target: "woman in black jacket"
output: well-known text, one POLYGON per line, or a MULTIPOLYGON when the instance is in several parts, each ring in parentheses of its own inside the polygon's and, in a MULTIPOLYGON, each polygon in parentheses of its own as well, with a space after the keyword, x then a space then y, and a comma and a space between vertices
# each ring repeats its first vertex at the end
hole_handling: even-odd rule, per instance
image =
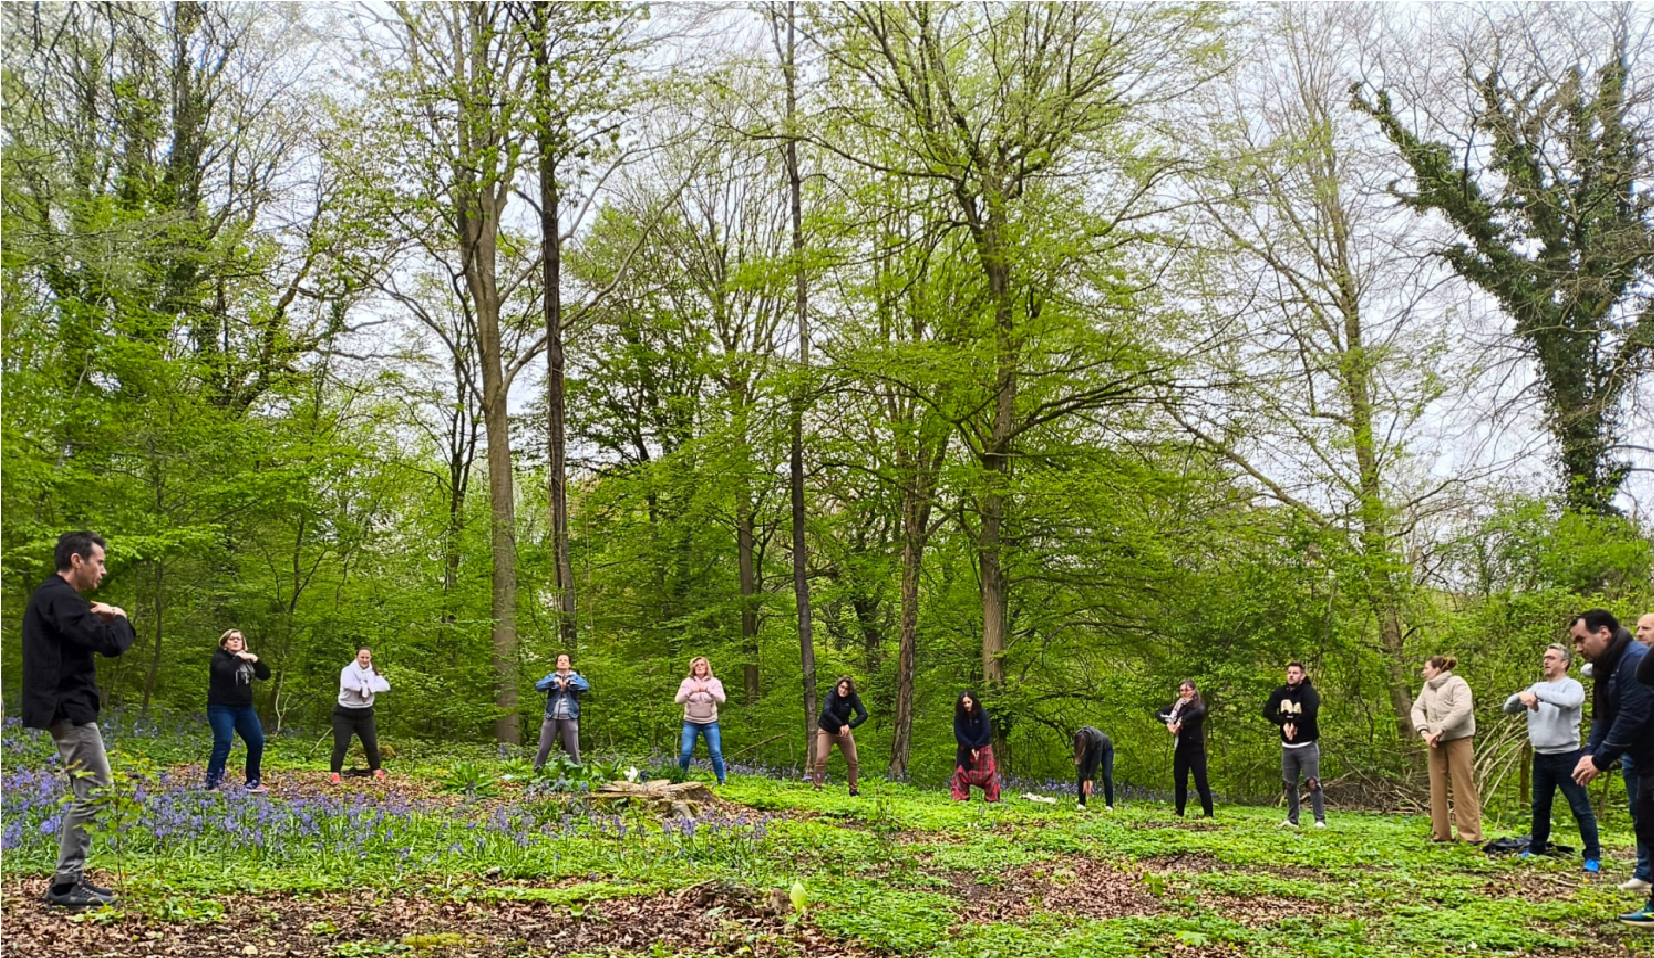
POLYGON ((838 745, 847 763, 848 795, 858 796, 858 758, 852 730, 867 720, 868 713, 859 698, 852 678, 845 676, 839 679, 832 692, 826 696, 818 721, 815 752, 814 788, 819 791, 823 788, 827 758, 834 743, 838 745))
POLYGON ((1157 718, 1164 722, 1176 743, 1174 751, 1174 779, 1177 815, 1184 816, 1186 807, 1188 778, 1192 772, 1206 818, 1214 817, 1213 802, 1208 784, 1204 724, 1207 708, 1193 680, 1186 680, 1179 686, 1179 698, 1169 707, 1157 713, 1157 718))
POLYGON ((974 693, 965 692, 957 699, 953 725, 957 744, 956 759, 956 770, 951 782, 951 793, 954 800, 969 801, 969 788, 973 785, 982 788, 986 802, 998 802, 1000 787, 991 743, 992 737, 992 721, 974 693))
POLYGON ((252 680, 268 680, 270 668, 246 648, 246 639, 239 630, 231 629, 223 634, 210 663, 207 715, 215 739, 207 769, 207 789, 219 787, 233 743, 232 733, 240 735, 247 747, 246 768, 246 789, 255 792, 269 791, 261 782, 261 763, 264 741, 261 724, 252 703, 252 680))

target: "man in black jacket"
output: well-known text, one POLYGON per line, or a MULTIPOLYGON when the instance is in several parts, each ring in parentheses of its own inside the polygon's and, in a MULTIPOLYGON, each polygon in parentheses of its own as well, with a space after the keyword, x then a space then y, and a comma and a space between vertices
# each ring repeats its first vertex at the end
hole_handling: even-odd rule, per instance
POLYGON ((23 617, 23 722, 26 727, 48 730, 70 775, 74 799, 63 816, 58 863, 46 896, 48 903, 70 908, 113 903, 112 891, 85 883, 83 874, 90 837, 85 827, 95 816, 97 795, 110 782, 110 771, 97 721, 101 698, 96 683, 95 654, 117 657, 131 647, 136 636, 124 610, 82 597, 97 587, 104 575, 104 539, 87 531, 62 535, 53 550, 57 572, 35 589, 23 617))
POLYGON ((1287 682, 1272 693, 1263 709, 1263 716, 1280 728, 1282 755, 1282 775, 1288 799, 1288 817, 1280 826, 1296 828, 1300 822, 1300 780, 1306 780, 1311 793, 1315 828, 1325 828, 1324 800, 1319 769, 1318 716, 1320 700, 1301 663, 1293 662, 1287 667, 1287 682))
MULTIPOLYGON (((1569 627, 1575 649, 1593 665, 1592 722, 1584 752, 1574 771, 1574 780, 1584 787, 1625 757, 1634 761, 1639 772, 1654 768, 1654 690, 1636 680, 1637 670, 1649 651, 1606 610, 1592 609, 1575 617, 1569 627)), ((1647 860, 1654 846, 1645 836, 1650 826, 1637 828, 1639 860, 1647 860)), ((1630 796, 1634 825, 1643 826, 1637 795, 1630 796)))

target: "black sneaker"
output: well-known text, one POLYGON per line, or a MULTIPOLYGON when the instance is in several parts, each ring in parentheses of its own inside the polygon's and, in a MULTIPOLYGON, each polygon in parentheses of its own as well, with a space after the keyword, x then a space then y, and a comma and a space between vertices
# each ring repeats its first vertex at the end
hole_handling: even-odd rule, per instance
POLYGON ((111 891, 86 884, 83 880, 61 894, 53 894, 49 888, 46 895, 47 905, 66 908, 76 908, 95 907, 115 904, 118 900, 111 891))
POLYGON ((849 797, 859 797, 859 790, 855 787, 850 787, 848 790, 849 797))

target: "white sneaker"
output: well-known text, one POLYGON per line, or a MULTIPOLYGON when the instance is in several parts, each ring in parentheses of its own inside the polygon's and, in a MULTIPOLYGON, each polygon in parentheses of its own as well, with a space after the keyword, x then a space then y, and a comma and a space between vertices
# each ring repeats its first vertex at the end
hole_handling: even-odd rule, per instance
POLYGON ((1622 890, 1637 892, 1646 892, 1654 889, 1654 885, 1647 881, 1633 877, 1622 883, 1618 887, 1622 890))
POLYGON ((1278 827, 1283 828, 1299 828, 1298 823, 1288 820, 1284 820, 1279 823, 1278 827))
POLYGON ((1106 812, 1112 813, 1114 810, 1114 806, 1110 805, 1106 805, 1108 806, 1104 806, 1106 812))
POLYGON ((1314 821, 1314 827, 1318 829, 1324 829, 1327 827, 1326 822, 1322 820, 1314 821))

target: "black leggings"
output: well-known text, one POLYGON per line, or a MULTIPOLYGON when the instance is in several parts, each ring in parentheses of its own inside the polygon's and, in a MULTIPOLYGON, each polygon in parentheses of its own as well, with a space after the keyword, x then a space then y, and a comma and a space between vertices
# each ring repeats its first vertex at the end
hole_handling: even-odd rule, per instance
POLYGON ((332 714, 332 724, 334 743, 331 758, 331 771, 337 773, 341 771, 353 732, 360 738, 371 770, 380 769, 381 758, 377 740, 373 707, 351 708, 336 704, 332 714))
POLYGON ((1174 753, 1174 774, 1176 809, 1178 816, 1184 816, 1187 800, 1188 774, 1193 773, 1196 788, 1206 817, 1214 817, 1214 808, 1207 775, 1207 754, 1205 748, 1189 749, 1177 748, 1174 753))

